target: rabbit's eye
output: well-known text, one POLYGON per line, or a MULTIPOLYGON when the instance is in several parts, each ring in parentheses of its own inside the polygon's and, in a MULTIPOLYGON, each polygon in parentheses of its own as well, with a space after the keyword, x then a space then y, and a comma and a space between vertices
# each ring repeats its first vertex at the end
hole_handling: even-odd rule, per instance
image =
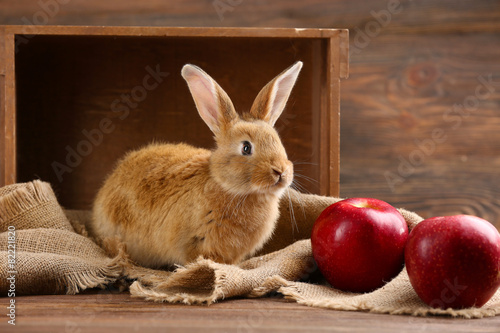
POLYGON ((252 153, 252 144, 250 142, 246 141, 245 140, 242 144, 242 148, 241 151, 242 155, 251 155, 252 153))

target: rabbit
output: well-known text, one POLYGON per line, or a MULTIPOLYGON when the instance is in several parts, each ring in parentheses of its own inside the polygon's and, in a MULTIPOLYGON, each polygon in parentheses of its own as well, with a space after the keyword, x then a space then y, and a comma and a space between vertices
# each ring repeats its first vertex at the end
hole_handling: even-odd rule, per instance
POLYGON ((98 192, 94 202, 91 229, 97 239, 117 236, 125 245, 130 259, 144 267, 159 268, 175 265, 184 265, 201 257, 225 264, 236 264, 259 250, 272 235, 279 213, 278 207, 280 198, 293 181, 293 164, 289 159, 278 134, 273 126, 284 109, 302 66, 302 62, 298 61, 269 82, 258 94, 249 112, 239 115, 225 91, 206 73, 197 66, 186 64, 180 73, 187 83, 199 114, 214 135, 216 146, 212 151, 191 146, 187 144, 152 143, 138 150, 130 152, 119 161, 98 192))

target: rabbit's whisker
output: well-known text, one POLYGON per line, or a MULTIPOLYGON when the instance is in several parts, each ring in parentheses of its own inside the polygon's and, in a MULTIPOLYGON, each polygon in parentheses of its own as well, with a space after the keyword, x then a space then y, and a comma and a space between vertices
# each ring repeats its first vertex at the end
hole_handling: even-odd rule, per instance
POLYGON ((300 180, 294 179, 293 184, 292 182, 291 187, 295 189, 300 192, 307 193, 305 194, 310 194, 310 192, 298 181, 300 180))
POLYGON ((308 181, 314 184, 318 184, 318 180, 317 180, 313 178, 296 172, 294 175, 294 176, 308 181))
POLYGON ((293 205, 290 194, 290 189, 287 189, 287 194, 290 207, 290 216, 292 224, 292 235, 294 231, 294 226, 296 229, 298 233, 299 231, 295 216, 293 205))
POLYGON ((318 163, 306 162, 301 162, 297 161, 292 163, 295 165, 307 165, 318 166, 318 163))
POLYGON ((302 211, 304 219, 306 217, 305 208, 304 202, 303 201, 299 193, 304 191, 299 191, 295 186, 293 183, 290 187, 295 191, 291 192, 293 193, 296 199, 297 199, 302 211))

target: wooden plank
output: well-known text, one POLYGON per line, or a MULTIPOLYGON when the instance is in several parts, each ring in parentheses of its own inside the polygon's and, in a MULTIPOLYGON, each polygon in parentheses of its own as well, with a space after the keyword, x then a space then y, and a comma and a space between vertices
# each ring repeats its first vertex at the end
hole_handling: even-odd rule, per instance
POLYGON ((341 196, 372 196, 415 211, 426 216, 466 213, 484 217, 500 227, 500 179, 498 171, 500 167, 500 62, 499 33, 458 35, 438 34, 431 35, 411 34, 402 36, 382 34, 352 59, 349 80, 344 81, 341 89, 342 111, 341 154, 341 196))
POLYGON ((320 148, 320 165, 329 167, 319 176, 320 192, 322 195, 339 196, 339 175, 340 161, 339 142, 340 124, 339 120, 340 112, 340 102, 339 98, 340 90, 340 77, 348 77, 347 68, 342 65, 344 53, 348 54, 348 50, 345 45, 345 40, 347 33, 339 38, 331 38, 327 41, 326 48, 326 66, 324 82, 322 92, 322 104, 320 116, 321 128, 321 132, 319 144, 320 148))
POLYGON ((389 23, 382 28, 387 31, 402 33, 417 31, 424 33, 445 32, 496 31, 500 28, 500 7, 497 0, 462 1, 448 0, 437 1, 429 0, 402 0, 398 1, 378 0, 363 0, 341 1, 322 0, 294 1, 278 0, 271 2, 262 0, 244 1, 153 0, 138 2, 132 0, 106 1, 93 0, 49 1, 53 6, 42 6, 40 2, 27 0, 0 0, 0 23, 5 24, 45 25, 49 24, 78 25, 199 26, 244 26, 279 27, 358 28, 363 30, 368 22, 377 22, 374 15, 384 22, 383 12, 391 9, 390 4, 399 4, 389 18, 389 23))
MULTIPOLYGON (((212 27, 208 28, 190 27, 146 27, 130 26, 126 27, 114 26, 105 26, 101 27, 89 26, 46 26, 42 25, 10 26, 9 25, 4 27, 7 33, 24 35, 87 35, 110 36, 165 36, 188 37, 241 37, 280 38, 329 38, 343 36, 347 35, 347 30, 343 29, 310 29, 288 28, 222 28, 212 27)), ((349 60, 345 54, 341 60, 345 61, 349 60)))
MULTIPOLYGON (((5 87, 5 35, 4 28, 0 26, 0 133, 3 133, 5 130, 5 122, 6 118, 5 105, 5 98, 6 94, 5 87)), ((0 134, 0 186, 5 185, 5 168, 6 160, 5 149, 6 145, 4 136, 0 134)))
POLYGON ((0 140, 0 157, 2 165, 0 180, 0 185, 6 185, 15 183, 16 177, 16 122, 15 107, 16 103, 15 88, 15 75, 14 64, 15 48, 14 35, 7 33, 3 28, 0 34, 0 42, 2 46, 0 49, 0 61, 2 68, 0 75, 0 94, 2 101, 0 104, 0 116, 2 119, 0 123, 0 131, 4 134, 0 140))
POLYGON ((320 116, 321 135, 318 144, 320 148, 320 156, 319 160, 321 166, 329 166, 321 174, 319 179, 320 193, 324 195, 339 196, 339 190, 340 157, 339 144, 340 122, 340 78, 345 78, 348 76, 346 64, 344 57, 348 54, 348 34, 347 32, 338 38, 330 38, 326 44, 326 57, 325 61, 324 84, 322 84, 321 102, 322 104, 320 116))
POLYGON ((339 38, 339 45, 338 52, 339 56, 338 65, 339 69, 338 70, 339 73, 338 77, 342 79, 347 79, 349 76, 349 30, 345 29, 340 31, 339 38))
POLYGON ((391 170, 397 173, 398 161, 394 161, 394 157, 384 161, 370 161, 370 168, 366 168, 366 159, 358 158, 350 158, 350 168, 342 171, 342 195, 360 197, 375 197, 386 201, 397 207, 402 207, 416 212, 425 217, 465 214, 479 216, 493 223, 500 230, 499 212, 500 208, 500 192, 497 178, 499 165, 498 159, 485 157, 464 161, 460 155, 454 157, 440 158, 436 157, 429 160, 423 165, 415 168, 411 175, 403 178, 402 182, 397 184, 395 192, 388 190, 388 183, 383 174, 383 170, 391 170))
POLYGON ((331 68, 328 73, 327 84, 326 86, 328 90, 327 94, 328 98, 327 104, 328 106, 328 113, 324 123, 328 123, 329 133, 328 141, 329 141, 328 163, 329 169, 329 175, 328 179, 329 183, 329 191, 326 195, 335 196, 339 196, 340 154, 340 100, 340 81, 339 77, 343 75, 341 63, 341 55, 339 51, 341 42, 339 38, 330 38, 327 54, 328 58, 332 61, 331 68))
POLYGON ((57 332, 61 331, 72 332, 108 332, 113 329, 122 332, 133 332, 145 330, 149 332, 218 332, 222 331, 247 332, 375 332, 412 332, 425 326, 426 332, 497 332, 500 321, 500 317, 496 317, 473 320, 438 317, 429 317, 423 318, 393 315, 381 315, 357 312, 339 311, 308 307, 277 297, 254 299, 236 299, 223 301, 209 306, 155 303, 132 297, 126 293, 112 293, 101 291, 93 291, 82 294, 54 296, 30 296, 16 297, 16 326, 9 326, 4 319, 0 323, 1 332, 57 332))
MULTIPOLYGON (((329 121, 328 121, 331 110, 331 96, 332 92, 330 86, 333 74, 333 63, 331 57, 331 42, 330 40, 326 42, 326 56, 324 60, 325 65, 325 69, 322 75, 321 94, 321 106, 319 116, 319 123, 320 129, 318 146, 319 146, 319 160, 320 166, 329 165, 331 149, 330 144, 330 132, 331 130, 329 121)), ((321 168, 321 171, 319 181, 320 194, 325 195, 330 192, 330 169, 321 168)))

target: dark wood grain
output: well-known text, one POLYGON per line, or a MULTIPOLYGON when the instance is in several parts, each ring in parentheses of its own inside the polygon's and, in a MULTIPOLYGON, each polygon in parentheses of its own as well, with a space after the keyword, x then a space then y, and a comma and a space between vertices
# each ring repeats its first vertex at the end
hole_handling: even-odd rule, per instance
POLYGON ((40 5, 38 1, 22 0, 13 1, 0 0, 0 24, 42 24, 117 25, 172 26, 191 26, 294 27, 364 28, 366 24, 374 19, 372 12, 379 13, 393 4, 398 8, 396 15, 391 15, 390 22, 384 29, 395 32, 416 31, 427 33, 450 31, 460 32, 483 31, 497 31, 500 26, 500 4, 495 0, 465 1, 445 0, 441 1, 425 0, 358 0, 346 1, 340 0, 278 1, 256 0, 252 1, 238 0, 231 1, 223 0, 216 1, 182 0, 151 0, 138 2, 130 0, 112 1, 86 0, 65 0, 41 1, 60 4, 52 9, 46 9, 40 5), (214 3, 223 5, 217 9, 214 3), (45 16, 39 12, 47 12, 45 16))
POLYGON ((497 332, 500 325, 500 317, 496 317, 473 320, 438 317, 428 317, 424 318, 404 316, 371 314, 358 312, 337 311, 308 307, 285 300, 279 296, 261 299, 237 299, 224 301, 208 306, 192 306, 177 304, 166 304, 149 302, 130 297, 127 293, 92 292, 86 294, 55 296, 34 296, 16 297, 16 327, 7 324, 4 318, 0 323, 1 332, 108 332, 112 331, 129 332, 145 331, 150 332, 286 332, 390 332, 399 333, 424 331, 429 332, 452 332, 456 333, 497 332))
POLYGON ((382 35, 352 61, 350 79, 345 81, 342 88, 341 176, 341 196, 373 196, 416 211, 425 216, 465 213, 481 216, 500 226, 500 179, 499 175, 500 163, 500 43, 500 34, 485 33, 462 35, 433 35, 407 34, 404 39, 394 35, 382 35))

